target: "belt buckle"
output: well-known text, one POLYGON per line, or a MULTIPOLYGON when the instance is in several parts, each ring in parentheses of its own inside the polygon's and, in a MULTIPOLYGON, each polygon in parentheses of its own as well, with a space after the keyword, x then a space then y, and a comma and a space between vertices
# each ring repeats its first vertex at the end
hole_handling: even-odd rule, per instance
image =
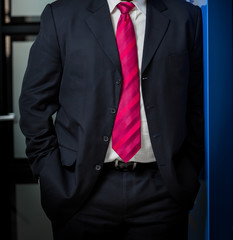
POLYGON ((114 165, 117 170, 125 172, 134 171, 137 165, 137 163, 135 162, 128 162, 126 163, 117 159, 115 161, 115 165, 114 165))

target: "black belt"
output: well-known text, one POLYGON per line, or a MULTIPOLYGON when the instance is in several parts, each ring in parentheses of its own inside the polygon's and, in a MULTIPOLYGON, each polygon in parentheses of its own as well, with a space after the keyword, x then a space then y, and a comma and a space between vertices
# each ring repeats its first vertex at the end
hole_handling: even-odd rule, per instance
POLYGON ((154 169, 158 168, 157 163, 157 162, 142 163, 140 162, 131 162, 131 161, 126 163, 120 160, 116 160, 111 162, 105 163, 104 164, 104 168, 107 169, 113 169, 124 172, 128 172, 141 170, 146 169, 154 169))

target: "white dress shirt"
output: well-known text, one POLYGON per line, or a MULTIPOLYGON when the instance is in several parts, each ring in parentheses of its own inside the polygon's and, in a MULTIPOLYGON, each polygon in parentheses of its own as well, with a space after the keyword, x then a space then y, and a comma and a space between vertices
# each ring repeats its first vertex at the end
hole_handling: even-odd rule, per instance
MULTIPOLYGON (((141 148, 134 156, 130 161, 141 162, 151 162, 156 161, 153 151, 149 135, 148 126, 144 106, 141 87, 141 70, 143 51, 144 41, 146 22, 146 0, 134 0, 130 2, 132 2, 136 7, 129 13, 134 26, 136 38, 137 45, 138 59, 140 79, 140 105, 141 127, 141 148)), ((117 0, 107 0, 111 16, 113 28, 116 35, 117 25, 118 21, 121 14, 120 10, 115 6, 123 1, 117 0)), ((119 156, 112 148, 112 138, 110 141, 106 155, 105 162, 110 162, 116 160, 116 159, 121 160, 119 156)))

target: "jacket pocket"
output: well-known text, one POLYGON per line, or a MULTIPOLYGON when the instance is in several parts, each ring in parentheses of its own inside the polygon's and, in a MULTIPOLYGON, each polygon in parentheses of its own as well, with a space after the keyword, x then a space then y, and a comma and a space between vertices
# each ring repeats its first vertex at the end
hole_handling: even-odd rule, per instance
POLYGON ((63 146, 59 146, 60 152, 60 157, 61 163, 63 167, 71 168, 75 165, 77 158, 77 151, 73 150, 69 148, 67 148, 63 146))
POLYGON ((183 52, 185 53, 177 54, 173 54, 168 56, 168 64, 169 68, 175 70, 189 66, 189 53, 187 52, 183 52))
POLYGON ((174 86, 172 85, 170 86, 176 87, 175 92, 181 92, 185 94, 186 88, 188 84, 189 80, 189 68, 190 70, 189 61, 189 56, 188 52, 184 52, 184 53, 173 55, 168 56, 167 61, 167 68, 168 80, 171 85, 171 83, 175 84, 174 86), (185 91, 181 91, 184 90, 185 88, 185 91))

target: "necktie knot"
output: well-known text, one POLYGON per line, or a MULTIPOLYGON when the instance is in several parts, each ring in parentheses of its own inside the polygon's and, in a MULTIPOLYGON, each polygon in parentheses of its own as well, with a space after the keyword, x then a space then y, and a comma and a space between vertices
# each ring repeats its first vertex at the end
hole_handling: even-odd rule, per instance
POLYGON ((123 3, 119 3, 117 6, 117 7, 121 12, 123 14, 128 14, 135 6, 133 3, 129 2, 121 2, 123 3))

